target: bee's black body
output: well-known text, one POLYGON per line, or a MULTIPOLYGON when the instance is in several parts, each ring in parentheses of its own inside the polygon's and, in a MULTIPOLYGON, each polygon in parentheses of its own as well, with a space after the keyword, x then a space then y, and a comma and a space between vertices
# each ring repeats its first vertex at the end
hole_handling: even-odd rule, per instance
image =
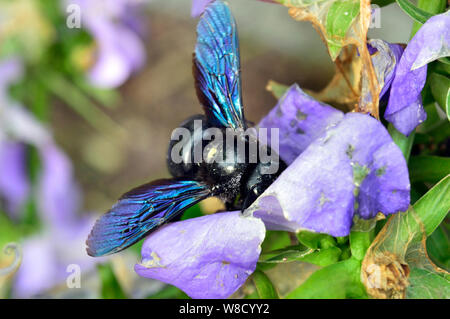
MULTIPOLYGON (((242 131, 234 131, 235 137, 234 147, 227 154, 225 135, 230 132, 230 128, 218 128, 222 133, 223 138, 222 143, 205 139, 207 129, 211 128, 204 115, 195 115, 179 125, 189 130, 191 138, 183 143, 188 151, 180 163, 175 163, 172 158, 172 147, 181 140, 170 140, 167 161, 170 173, 176 178, 189 178, 207 184, 212 190, 212 196, 217 196, 224 201, 228 209, 245 209, 276 179, 287 165, 277 156, 272 159, 277 162, 262 163, 259 154, 249 154, 249 142, 256 143, 258 149, 266 147, 257 141, 253 136, 246 134, 242 131), (198 163, 194 159, 194 148, 196 144, 205 156, 198 163), (268 165, 275 165, 279 169, 274 173, 265 175, 263 167, 268 165), (238 138, 245 146, 245 152, 238 152, 238 138), (194 124, 196 120, 202 123, 201 130, 195 131, 194 124), (213 155, 223 159, 222 161, 213 161, 213 155), (257 157, 251 160, 252 155, 257 157)), ((274 151, 269 149, 269 154, 274 151)))

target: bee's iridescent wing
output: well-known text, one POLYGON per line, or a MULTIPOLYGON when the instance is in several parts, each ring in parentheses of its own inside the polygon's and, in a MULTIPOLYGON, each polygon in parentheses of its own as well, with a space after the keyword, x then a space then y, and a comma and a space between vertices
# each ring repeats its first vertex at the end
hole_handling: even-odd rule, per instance
POLYGON ((228 6, 221 1, 215 1, 208 6, 201 17, 197 27, 197 41, 194 56, 194 75, 196 83, 197 94, 201 103, 203 104, 208 120, 212 125, 220 127, 240 128, 245 129, 245 121, 243 111, 241 94, 240 62, 238 36, 235 21, 228 6))
POLYGON ((94 257, 112 254, 120 251, 136 243, 151 231, 179 214, 191 206, 210 195, 210 189, 205 185, 199 182, 187 180, 174 180, 162 179, 138 187, 124 194, 114 206, 106 213, 97 220, 86 242, 88 254, 94 257))

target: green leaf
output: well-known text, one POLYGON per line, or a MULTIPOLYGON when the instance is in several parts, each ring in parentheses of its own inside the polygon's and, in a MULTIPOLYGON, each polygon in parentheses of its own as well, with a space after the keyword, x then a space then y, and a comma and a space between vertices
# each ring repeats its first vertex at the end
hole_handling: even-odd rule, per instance
POLYGON ((441 226, 436 229, 427 239, 426 244, 427 252, 429 256, 436 265, 446 270, 450 270, 450 245, 449 238, 442 224, 441 226))
MULTIPOLYGON (((289 13, 296 21, 310 21, 321 35, 328 48, 328 51, 333 61, 335 61, 343 47, 355 43, 355 38, 362 42, 365 41, 365 35, 367 31, 368 23, 361 23, 357 18, 361 10, 361 5, 360 0, 274 0, 290 8, 289 13)), ((369 19, 368 11, 370 8, 368 2, 363 2, 363 10, 365 14, 364 18, 369 19)))
POLYGON ((259 299, 259 296, 257 291, 255 290, 250 293, 244 296, 244 299, 259 299))
POLYGON ((382 238, 377 238, 378 242, 383 242, 383 250, 387 250, 395 254, 400 255, 404 253, 409 246, 419 243, 423 240, 424 235, 428 236, 439 226, 450 210, 450 173, 426 193, 412 206, 404 213, 398 213, 390 217, 388 222, 383 229, 384 233, 382 238))
POLYGON ((407 299, 450 299, 450 281, 446 278, 434 272, 425 269, 417 268, 412 268, 410 274, 408 278, 409 283, 409 287, 407 290, 407 299))
POLYGON ((403 11, 408 14, 411 18, 420 23, 423 24, 430 18, 434 15, 432 14, 431 14, 421 9, 420 9, 407 0, 396 0, 396 1, 403 11))
MULTIPOLYGON (((417 8, 421 9, 426 12, 430 14, 437 14, 442 12, 445 11, 446 5, 447 0, 418 0, 417 3, 417 8)), ((413 25, 412 32, 411 31, 412 37, 419 30, 422 25, 422 23, 415 21, 413 25)))
POLYGON ((110 264, 108 263, 106 264, 101 264, 97 265, 98 272, 101 282, 101 295, 103 299, 125 299, 126 296, 120 285, 110 264))
POLYGON ((258 270, 253 273, 252 278, 253 281, 260 299, 279 299, 278 293, 277 293, 275 288, 270 280, 264 272, 258 270))
POLYGON ((438 103, 443 109, 446 112, 448 120, 450 121, 450 78, 440 74, 432 73, 430 76, 430 85, 433 96, 438 103))
POLYGON ((327 13, 325 25, 327 36, 327 41, 330 54, 333 60, 335 60, 339 54, 342 48, 342 39, 344 39, 350 27, 359 13, 360 7, 360 1, 336 1, 332 3, 332 4, 327 13))
POLYGON ((450 171, 450 158, 446 157, 430 156, 413 156, 410 160, 408 167, 409 167, 410 177, 411 183, 420 182, 425 182, 436 183, 447 175, 450 171))
POLYGON ((374 4, 377 5, 381 7, 391 4, 395 2, 395 0, 374 0, 370 2, 372 3, 370 4, 374 4))
POLYGON ((185 220, 189 219, 203 216, 203 213, 200 204, 197 204, 189 208, 183 213, 181 219, 179 220, 185 220))
POLYGON ((328 248, 334 246, 336 246, 336 242, 334 238, 328 234, 316 233, 308 231, 300 231, 297 235, 298 241, 307 247, 308 247, 312 249, 324 248, 328 248))
POLYGON ((367 250, 369 247, 372 241, 374 236, 374 231, 364 232, 352 231, 350 234, 350 245, 352 256, 358 260, 362 261, 363 260, 367 250))
POLYGON ((319 266, 324 267, 335 263, 339 261, 342 253, 341 249, 337 247, 329 247, 331 248, 321 249, 318 251, 313 252, 304 256, 297 261, 300 261, 310 263, 319 266))
POLYGON ((443 57, 437 60, 442 63, 445 66, 440 66, 443 67, 447 75, 449 74, 449 70, 448 66, 450 66, 450 58, 448 57, 443 57))
POLYGON ((350 258, 352 257, 351 252, 351 250, 349 246, 344 246, 340 248, 341 250, 341 255, 339 257, 339 261, 345 260, 350 258))
POLYGON ((33 78, 28 81, 26 86, 28 94, 26 104, 30 106, 32 112, 36 117, 38 119, 43 122, 48 122, 50 110, 48 97, 48 93, 47 88, 43 84, 38 81, 33 80, 33 78))
POLYGON ((21 233, 19 229, 12 222, 4 212, 0 211, 0 254, 1 254, 5 245, 10 242, 14 242, 18 241, 21 237, 21 233))
POLYGON ((342 252, 340 248, 336 247, 323 248, 316 250, 311 249, 300 246, 292 246, 287 248, 261 255, 261 259, 258 264, 260 270, 266 270, 265 265, 270 264, 288 263, 289 262, 299 261, 306 262, 320 266, 326 266, 335 263, 339 260, 341 253, 342 252))
MULTIPOLYGON (((442 116, 441 107, 436 104, 433 95, 432 97, 431 89, 429 89, 430 97, 431 95, 431 100, 428 104, 424 104, 424 108, 427 114, 427 119, 419 126, 417 131, 423 134, 428 134, 423 141, 419 140, 414 143, 425 143, 429 142, 429 138, 431 137, 430 133, 437 129, 442 131, 443 125, 449 125, 446 117, 442 116)), ((424 93, 424 91, 421 92, 424 93)), ((421 154, 424 155, 426 154, 421 154)))
POLYGON ((424 225, 426 234, 428 236, 436 229, 448 213, 450 210, 450 174, 449 174, 431 189, 413 205, 414 210, 424 225))
POLYGON ((344 236, 346 237, 336 237, 337 244, 340 245, 344 245, 348 242, 349 238, 349 236, 344 236))
POLYGON ((272 251, 281 250, 289 247, 291 243, 291 239, 288 232, 282 231, 266 231, 266 235, 263 243, 262 244, 262 253, 269 253, 272 251))
POLYGON ((189 299, 189 298, 183 291, 176 287, 171 285, 168 285, 159 291, 151 295, 147 296, 147 299, 189 299))
POLYGON ((306 248, 300 245, 296 246, 292 246, 281 249, 274 251, 269 252, 261 255, 259 263, 271 263, 273 264, 290 262, 299 260, 305 256, 314 252, 313 249, 306 248))
POLYGON ((333 299, 356 298, 368 298, 365 289, 360 280, 360 275, 361 263, 355 259, 351 258, 344 261, 339 262, 320 269, 313 273, 303 284, 288 294, 286 298, 291 299, 333 299))

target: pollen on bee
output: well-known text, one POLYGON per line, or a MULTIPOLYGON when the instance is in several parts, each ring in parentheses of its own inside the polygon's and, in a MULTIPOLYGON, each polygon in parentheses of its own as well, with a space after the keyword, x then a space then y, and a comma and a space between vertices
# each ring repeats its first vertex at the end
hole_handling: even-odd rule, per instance
POLYGON ((221 210, 225 210, 225 207, 222 201, 217 197, 210 197, 200 202, 200 205, 202 210, 205 214, 209 214, 214 213, 221 210))

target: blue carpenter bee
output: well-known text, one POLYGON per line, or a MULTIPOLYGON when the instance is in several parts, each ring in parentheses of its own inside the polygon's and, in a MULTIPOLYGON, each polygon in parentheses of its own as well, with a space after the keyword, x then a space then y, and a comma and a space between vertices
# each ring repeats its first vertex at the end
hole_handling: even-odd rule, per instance
POLYGON ((191 206, 208 197, 217 196, 225 202, 227 209, 245 209, 275 180, 286 166, 269 147, 257 142, 256 138, 244 133, 247 125, 242 109, 239 46, 235 21, 227 5, 220 1, 215 1, 207 7, 197 26, 197 40, 193 61, 193 70, 198 98, 203 106, 205 114, 194 116, 181 124, 181 128, 190 133, 190 137, 183 140, 172 140, 169 145, 168 166, 173 179, 157 180, 138 187, 124 194, 111 209, 97 220, 87 240, 87 253, 91 256, 102 256, 118 252, 134 244, 164 223, 174 219, 191 206), (225 148, 222 139, 215 139, 207 143, 205 134, 210 128, 226 135, 234 132, 232 148, 225 148), (259 155, 255 157, 249 147, 256 142, 258 149, 264 148, 271 155, 269 161, 263 161, 259 155), (189 152, 180 152, 181 161, 173 159, 180 145, 189 152), (194 160, 196 149, 203 155, 199 161, 194 160), (275 172, 268 173, 268 166, 277 168, 275 172), (238 147, 239 143, 245 146, 243 151, 238 147), (196 123, 201 123, 200 127, 196 129, 196 123))

